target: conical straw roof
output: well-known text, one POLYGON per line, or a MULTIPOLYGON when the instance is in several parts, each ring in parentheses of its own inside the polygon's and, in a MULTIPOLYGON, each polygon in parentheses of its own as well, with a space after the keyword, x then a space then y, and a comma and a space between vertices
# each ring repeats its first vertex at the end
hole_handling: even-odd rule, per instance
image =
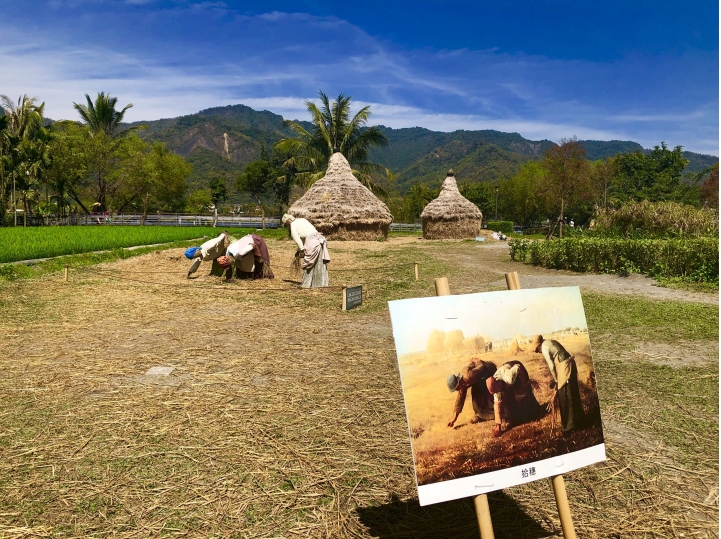
POLYGON ((331 156, 325 176, 314 183, 308 191, 289 208, 288 213, 296 217, 308 219, 327 239, 346 240, 374 240, 380 237, 386 237, 392 216, 387 206, 382 202, 367 188, 356 179, 347 160, 339 151, 331 156))
POLYGON ((421 215, 424 237, 431 239, 456 239, 474 237, 480 233, 482 214, 478 207, 460 194, 453 171, 450 170, 442 185, 439 196, 425 207, 421 215))

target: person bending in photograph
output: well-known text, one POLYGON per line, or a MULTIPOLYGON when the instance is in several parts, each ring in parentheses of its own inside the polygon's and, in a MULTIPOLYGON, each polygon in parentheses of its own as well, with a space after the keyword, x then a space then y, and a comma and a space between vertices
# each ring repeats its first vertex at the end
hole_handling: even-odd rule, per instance
POLYGON ((546 340, 540 335, 536 335, 531 346, 536 353, 541 353, 545 359, 553 378, 550 384, 551 389, 557 389, 551 401, 552 405, 558 397, 563 434, 567 434, 582 426, 585 416, 581 401, 578 380, 577 368, 575 360, 557 340, 546 340))
POLYGON ((493 437, 502 435, 504 422, 507 430, 514 426, 531 421, 539 417, 541 408, 533 392, 532 386, 536 382, 532 382, 524 365, 519 361, 509 361, 500 366, 493 375, 486 380, 486 387, 493 396, 494 404, 494 422, 493 437))
POLYGON ((462 369, 460 373, 448 375, 447 386, 451 392, 457 392, 453 415, 448 423, 448 427, 453 427, 464 407, 468 390, 470 387, 472 404, 475 415, 470 422, 475 423, 485 420, 489 420, 494 417, 493 406, 493 400, 486 385, 486 379, 495 373, 496 367, 493 363, 476 359, 472 359, 467 366, 462 369))
POLYGON ((224 255, 225 252, 230 243, 228 232, 224 230, 220 235, 205 242, 199 247, 186 250, 186 256, 193 260, 187 275, 188 280, 197 271, 203 261, 213 261, 224 255))

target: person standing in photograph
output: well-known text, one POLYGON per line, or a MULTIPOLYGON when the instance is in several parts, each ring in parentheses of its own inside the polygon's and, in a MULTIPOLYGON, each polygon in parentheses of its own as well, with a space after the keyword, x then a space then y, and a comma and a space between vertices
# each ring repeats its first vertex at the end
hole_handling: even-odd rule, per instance
POLYGON ((297 257, 302 258, 302 288, 323 287, 328 286, 328 272, 327 265, 330 261, 326 238, 307 220, 303 218, 296 218, 288 213, 282 216, 282 225, 290 229, 291 236, 298 246, 297 257))
POLYGON ((553 379, 550 385, 551 389, 556 389, 553 399, 558 398, 563 433, 567 434, 582 426, 585 416, 581 401, 578 379, 577 367, 575 360, 557 340, 546 340, 540 335, 536 335, 531 347, 537 353, 541 353, 546 361, 553 379))
POLYGON ((519 361, 509 361, 500 366, 492 376, 486 379, 486 383, 489 393, 493 395, 494 405, 494 422, 493 437, 502 435, 504 421, 507 426, 506 430, 511 427, 537 419, 542 409, 535 396, 531 385, 536 383, 531 381, 525 366, 519 361))
POLYGON ((468 365, 462 369, 460 373, 448 375, 447 384, 449 390, 457 393, 452 416, 447 425, 453 427, 464 407, 468 390, 471 389, 471 400, 475 415, 470 422, 475 423, 485 420, 490 420, 494 418, 493 399, 486 385, 486 379, 492 376, 496 371, 496 367, 493 363, 476 359, 472 359, 468 365))

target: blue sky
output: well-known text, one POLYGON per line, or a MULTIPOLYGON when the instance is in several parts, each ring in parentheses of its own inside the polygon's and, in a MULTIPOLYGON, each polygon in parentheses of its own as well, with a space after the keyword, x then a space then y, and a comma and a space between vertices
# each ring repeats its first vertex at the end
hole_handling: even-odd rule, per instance
POLYGON ((14 98, 25 93, 45 101, 48 117, 75 118, 72 102, 81 102, 84 94, 105 91, 135 105, 125 118, 134 121, 178 116, 214 106, 240 103, 305 120, 304 100, 314 98, 320 88, 332 97, 341 92, 352 95, 356 104, 372 104, 372 123, 396 127, 420 126, 435 130, 488 129, 515 132, 532 139, 633 139, 648 148, 662 141, 698 152, 718 155, 719 8, 717 2, 672 3, 663 1, 587 2, 535 1, 355 2, 296 1, 292 2, 209 2, 145 0, 52 0, 45 2, 0 1, 0 92, 14 98))
POLYGON ((502 291, 472 294, 408 299, 389 302, 395 345, 399 357, 405 354, 424 351, 432 330, 447 332, 460 329, 466 339, 477 335, 490 337, 492 341, 503 339, 510 339, 519 334, 528 338, 538 334, 544 335, 570 327, 587 328, 584 310, 579 287, 558 287, 512 291, 502 291))

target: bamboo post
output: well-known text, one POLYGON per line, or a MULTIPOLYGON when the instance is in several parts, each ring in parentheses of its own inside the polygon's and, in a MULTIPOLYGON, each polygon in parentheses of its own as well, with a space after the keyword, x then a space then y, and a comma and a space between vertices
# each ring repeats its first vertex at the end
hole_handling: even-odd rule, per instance
POLYGON ((64 270, 64 282, 68 282, 69 270, 69 266, 70 265, 66 264, 64 270))
POLYGON ((434 282, 437 296, 444 296, 451 295, 448 281, 447 277, 435 278, 434 282))
POLYGON ((418 281, 419 279, 419 273, 418 262, 414 262, 414 270, 415 280, 418 281))
POLYGON ((342 288, 342 309, 343 311, 347 311, 347 293, 346 295, 347 286, 344 285, 342 288))
MULTIPOLYGON (((564 539, 576 539, 576 537, 566 491, 564 479, 562 475, 552 477, 552 485, 563 532, 564 539)), ((521 287, 517 272, 511 272, 505 274, 508 290, 519 290, 521 287)))
MULTIPOLYGON (((488 501, 486 493, 474 497, 474 503, 481 539, 494 539, 494 534, 488 501)), ((446 296, 451 295, 447 277, 441 277, 434 280, 437 296, 446 296)))
POLYGON ((552 477, 552 483, 563 534, 564 539, 577 539, 574 528, 565 486, 565 482, 562 475, 552 477))

